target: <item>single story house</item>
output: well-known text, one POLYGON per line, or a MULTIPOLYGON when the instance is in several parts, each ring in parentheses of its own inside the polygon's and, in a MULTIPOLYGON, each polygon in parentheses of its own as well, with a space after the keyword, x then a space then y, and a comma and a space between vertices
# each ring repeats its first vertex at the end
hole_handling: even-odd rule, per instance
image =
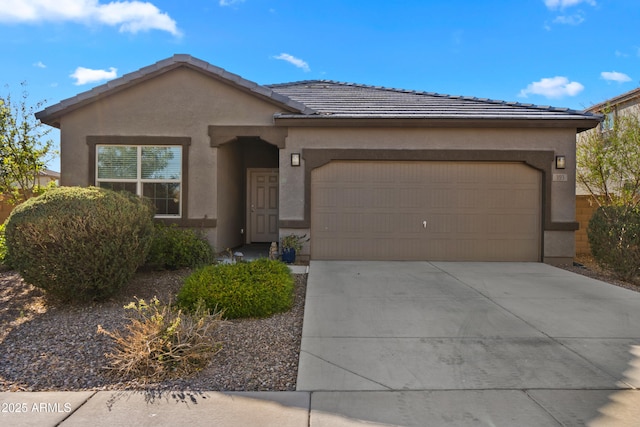
MULTIPOLYGON (((602 122, 596 127, 578 135, 578 144, 585 143, 589 134, 593 132, 606 132, 612 129, 616 117, 622 116, 626 114, 640 114, 640 88, 639 87, 614 97, 585 109, 585 113, 598 114, 603 116, 602 122)), ((598 206, 586 188, 578 184, 576 188, 576 219, 581 227, 576 233, 576 254, 590 254, 590 247, 586 230, 590 220, 598 206)))
POLYGON ((600 116, 574 110, 320 80, 262 86, 192 56, 178 54, 39 111, 35 117, 61 131, 61 186, 94 185, 133 192, 153 199, 160 220, 203 229, 217 251, 249 243, 278 241, 280 236, 293 233, 310 236, 302 255, 312 259, 365 260, 409 260, 570 262, 575 253, 575 134, 597 126, 600 116))

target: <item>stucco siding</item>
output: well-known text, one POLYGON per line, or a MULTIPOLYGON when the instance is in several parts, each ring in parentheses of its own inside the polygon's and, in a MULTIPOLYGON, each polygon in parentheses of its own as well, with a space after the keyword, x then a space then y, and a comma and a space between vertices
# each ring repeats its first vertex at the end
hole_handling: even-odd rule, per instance
MULTIPOLYGON (((242 162, 242 157, 239 147, 230 144, 218 148, 218 158, 219 160, 217 170, 218 183, 217 212, 217 245, 216 250, 221 251, 239 246, 243 243, 241 231, 243 227, 244 221, 243 214, 238 211, 237 206, 243 206, 244 187, 245 183, 242 162)), ((209 198, 207 194, 205 193, 197 197, 205 199, 209 198)))
MULTIPOLYGON (((575 164, 575 129, 519 129, 503 128, 497 129, 453 128, 299 128, 289 128, 286 148, 280 154, 281 167, 280 172, 281 186, 287 190, 281 191, 280 202, 281 220, 303 220, 305 213, 304 172, 305 160, 300 168, 288 167, 291 153, 301 152, 306 148, 319 149, 337 149, 396 150, 459 150, 463 151, 484 150, 508 151, 519 150, 528 151, 532 150, 550 151, 558 155, 564 155, 569 166, 563 170, 556 170, 554 164, 548 165, 549 174, 543 178, 548 181, 551 194, 549 198, 551 205, 549 212, 551 222, 568 223, 574 222, 576 217, 575 204, 575 172, 573 168, 575 164), (552 179, 554 174, 560 175, 556 180, 552 179)), ((572 259, 575 248, 573 231, 545 231, 544 236, 544 259, 549 262, 558 263, 572 259)), ((310 232, 307 227, 299 232, 310 232)))
POLYGON ((90 153, 87 143, 87 136, 167 136, 190 137, 189 154, 189 178, 188 219, 201 220, 216 220, 221 212, 224 223, 233 222, 223 233, 219 229, 209 233, 211 241, 216 247, 241 244, 240 228, 243 217, 236 218, 217 203, 220 198, 223 203, 230 198, 237 205, 238 189, 234 187, 243 185, 243 179, 235 176, 230 184, 228 157, 216 152, 220 149, 211 147, 208 126, 222 123, 226 125, 271 125, 273 114, 278 111, 275 106, 224 83, 187 68, 179 68, 123 90, 64 115, 60 120, 61 138, 61 186, 86 186, 94 183, 89 171, 90 153), (226 189, 219 195, 220 187, 226 189))
MULTIPOLYGON (((457 129, 427 128, 410 129, 404 128, 360 128, 352 129, 334 128, 330 129, 318 128, 290 128, 286 150, 281 151, 281 164, 288 164, 291 152, 301 152, 303 148, 324 149, 341 149, 348 148, 374 150, 397 149, 408 150, 412 149, 447 150, 547 150, 565 156, 569 165, 575 165, 575 129, 472 129, 461 128, 457 129)), ((575 222, 575 173, 572 167, 559 171, 553 170, 553 165, 549 165, 555 173, 566 175, 566 181, 553 181, 553 177, 544 177, 551 181, 551 221, 575 222)), ((301 219, 304 211, 304 199, 302 191, 302 168, 288 168, 281 168, 281 183, 287 186, 287 193, 281 194, 281 219, 301 219)))
POLYGON ((575 231, 544 231, 544 254, 543 261, 553 265, 572 264, 575 253, 575 231))
POLYGON ((61 119, 61 153, 62 185, 87 185, 88 181, 86 135, 105 135, 188 136, 192 138, 191 158, 198 162, 198 171, 214 165, 206 126, 217 123, 263 125, 272 123, 272 117, 275 111, 274 106, 226 85, 188 69, 177 69, 71 112, 61 119))
MULTIPOLYGON (((254 216, 247 200, 254 197, 251 189, 261 187, 247 182, 248 170, 271 169, 270 183, 278 176, 279 188, 268 187, 278 201, 277 211, 269 211, 269 218, 278 218, 279 235, 311 231, 312 171, 334 161, 453 162, 462 165, 499 163, 524 164, 536 171, 540 180, 540 227, 538 243, 543 249, 542 259, 570 259, 575 249, 573 231, 576 225, 575 186, 575 131, 594 127, 600 117, 570 110, 416 92, 324 81, 312 81, 269 86, 262 86, 188 55, 176 55, 100 86, 36 113, 43 122, 61 128, 61 184, 86 186, 94 183, 96 147, 100 144, 179 145, 183 148, 182 218, 168 216, 167 220, 186 226, 203 227, 218 251, 253 240, 242 234, 255 219, 264 215, 263 208, 254 216), (567 169, 555 170, 554 159, 558 154, 566 157, 567 169), (301 166, 291 166, 291 153, 302 154, 301 166)), ((268 234, 250 237, 269 239, 277 237, 277 230, 272 226, 268 234)), ((302 255, 310 252, 307 244, 302 255)))

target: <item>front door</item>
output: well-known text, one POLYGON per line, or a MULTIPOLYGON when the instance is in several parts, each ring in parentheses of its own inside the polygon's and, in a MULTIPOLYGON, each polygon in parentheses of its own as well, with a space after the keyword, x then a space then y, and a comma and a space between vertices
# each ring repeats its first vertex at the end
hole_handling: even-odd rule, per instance
POLYGON ((255 242, 272 242, 278 240, 278 229, 279 177, 277 169, 249 169, 249 193, 248 204, 249 228, 248 243, 255 242))

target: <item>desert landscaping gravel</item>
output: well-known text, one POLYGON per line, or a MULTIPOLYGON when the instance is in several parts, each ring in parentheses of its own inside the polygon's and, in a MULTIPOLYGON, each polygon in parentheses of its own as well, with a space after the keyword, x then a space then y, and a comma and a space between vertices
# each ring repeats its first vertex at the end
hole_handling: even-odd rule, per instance
POLYGON ((634 282, 621 280, 612 273, 607 271, 599 267, 593 257, 589 255, 579 255, 575 257, 575 262, 571 265, 560 266, 561 268, 592 278, 606 282, 611 284, 617 286, 638 292, 640 292, 640 277, 636 277, 634 282))
MULTIPOLYGON (((191 377, 159 383, 145 384, 114 378, 105 368, 106 363, 105 353, 111 352, 112 342, 108 336, 96 333, 99 325, 110 332, 127 325, 125 305, 136 297, 148 300, 155 296, 166 302, 176 295, 188 270, 163 272, 140 272, 118 297, 104 303, 89 305, 69 305, 47 301, 41 291, 23 282, 19 275, 12 271, 0 271, 0 391, 105 390, 118 390, 287 391, 295 390, 303 320, 306 285, 306 275, 295 275, 295 302, 291 311, 263 319, 248 319, 227 321, 218 330, 217 340, 223 343, 222 351, 216 354, 208 367, 191 377)), ((576 259, 582 265, 566 265, 565 269, 639 292, 640 286, 619 280, 596 266, 592 258, 584 257, 576 259)))
POLYGON ((141 384, 116 378, 105 367, 107 362, 104 355, 112 350, 112 341, 107 335, 97 333, 98 325, 110 331, 122 328, 128 323, 124 306, 136 297, 148 300, 155 296, 165 302, 177 294, 188 271, 152 272, 138 273, 130 285, 121 291, 118 297, 100 304, 86 305, 70 305, 47 301, 40 290, 23 282, 19 275, 12 271, 0 271, 0 391, 109 390, 159 389, 166 390, 284 391, 295 390, 303 318, 306 275, 295 275, 295 302, 291 311, 262 319, 249 319, 226 321, 218 328, 216 339, 222 343, 222 350, 215 355, 209 366, 191 377, 159 383, 141 384))

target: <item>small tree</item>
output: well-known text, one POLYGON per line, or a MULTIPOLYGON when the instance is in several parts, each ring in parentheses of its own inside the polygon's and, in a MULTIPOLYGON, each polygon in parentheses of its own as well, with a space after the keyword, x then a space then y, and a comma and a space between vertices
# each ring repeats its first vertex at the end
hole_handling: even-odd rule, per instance
POLYGON ((577 148, 577 182, 587 190, 599 206, 627 206, 631 208, 637 206, 640 200, 640 118, 637 111, 633 112, 628 111, 613 118, 612 128, 604 131, 593 130, 587 133, 579 142, 577 148))
POLYGON ((39 120, 35 119, 34 112, 43 107, 44 101, 39 102, 32 106, 27 103, 28 94, 26 90, 26 84, 22 83, 22 92, 21 99, 15 104, 10 94, 4 97, 0 96, 0 195, 5 195, 10 203, 17 204, 40 192, 38 179, 51 155, 55 154, 52 150, 52 140, 43 141, 50 131, 39 120))
POLYGON ((590 220, 587 232, 592 254, 600 266, 613 272, 624 280, 634 280, 639 271, 640 248, 640 119, 638 109, 634 111, 627 110, 614 117, 605 131, 595 130, 588 133, 579 142, 577 148, 577 182, 585 188, 600 207, 590 220))

